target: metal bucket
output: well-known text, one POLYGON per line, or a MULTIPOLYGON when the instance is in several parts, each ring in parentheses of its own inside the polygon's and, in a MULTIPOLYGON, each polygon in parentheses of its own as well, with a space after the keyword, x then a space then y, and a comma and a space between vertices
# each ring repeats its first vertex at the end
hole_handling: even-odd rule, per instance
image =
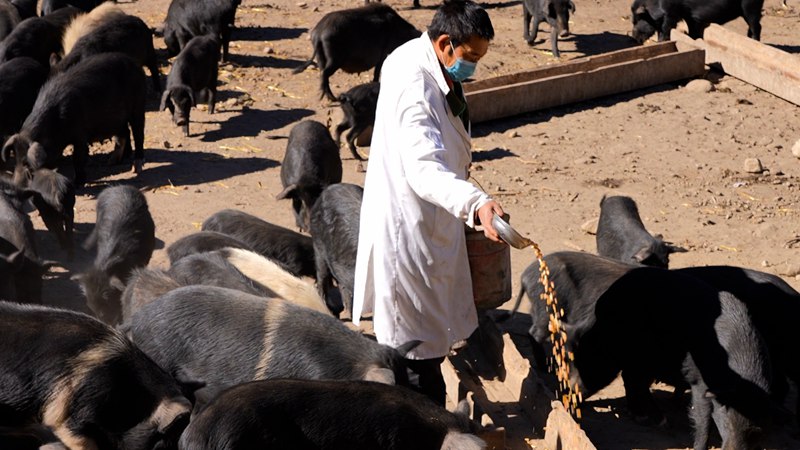
POLYGON ((485 310, 499 307, 511 298, 512 293, 510 248, 508 244, 494 242, 485 237, 483 231, 465 227, 466 243, 472 281, 473 293, 476 308, 485 310))

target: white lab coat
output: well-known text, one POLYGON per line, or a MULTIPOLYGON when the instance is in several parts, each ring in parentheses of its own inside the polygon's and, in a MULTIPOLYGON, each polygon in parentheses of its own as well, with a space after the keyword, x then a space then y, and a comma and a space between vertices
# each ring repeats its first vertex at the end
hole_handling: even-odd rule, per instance
POLYGON ((395 50, 384 62, 361 212, 354 294, 354 323, 358 323, 362 314, 372 312, 374 329, 378 342, 394 347, 418 339, 423 343, 406 356, 413 359, 429 359, 447 355, 453 343, 468 337, 478 327, 465 241, 464 224, 474 226, 475 212, 491 198, 467 180, 471 156, 470 137, 461 120, 450 111, 445 95, 450 91, 427 33, 423 33, 421 37, 410 41, 395 50))

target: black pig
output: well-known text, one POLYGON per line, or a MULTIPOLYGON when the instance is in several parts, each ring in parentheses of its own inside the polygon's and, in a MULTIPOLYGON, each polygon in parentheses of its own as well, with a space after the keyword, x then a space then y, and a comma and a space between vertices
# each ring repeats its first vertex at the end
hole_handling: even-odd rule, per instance
POLYGON ((70 449, 112 449, 123 448, 127 450, 176 449, 179 436, 188 423, 191 406, 177 382, 120 333, 92 318, 81 313, 44 307, 0 302, 0 379, 4 380, 0 385, 0 424, 19 426, 38 422, 47 427, 70 449))
POLYGON ((294 276, 301 276, 316 277, 314 251, 312 238, 282 227, 267 222, 259 218, 241 211, 228 209, 217 212, 204 221, 201 227, 203 231, 213 231, 233 237, 248 245, 252 250, 277 263, 294 276))
POLYGON ((546 21, 549 25, 551 29, 551 36, 550 36, 552 52, 556 58, 560 57, 557 43, 560 29, 560 36, 564 37, 569 36, 569 21, 570 13, 575 14, 575 3, 571 0, 523 0, 523 37, 529 45, 533 45, 537 37, 539 25, 542 21, 546 21), (531 24, 531 18, 533 18, 533 35, 530 34, 531 24))
POLYGON ((378 3, 373 3, 362 7, 331 12, 325 15, 310 32, 313 51, 311 58, 304 64, 294 69, 293 73, 300 73, 310 66, 316 64, 320 70, 322 96, 332 101, 337 100, 330 88, 329 79, 339 68, 347 73, 359 73, 375 67, 373 81, 378 82, 382 63, 393 50, 409 40, 419 37, 421 33, 389 6, 378 3), (364 36, 373 36, 365 40, 364 36))
POLYGON ((309 227, 309 215, 311 209, 324 188, 328 185, 341 182, 342 176, 342 164, 338 147, 331 137, 327 128, 319 122, 308 120, 299 123, 293 127, 290 133, 280 173, 283 190, 277 195, 277 199, 291 198, 297 226, 302 231, 307 231, 309 227))
POLYGON ((359 222, 363 188, 351 184, 342 183, 330 185, 323 191, 311 212, 310 229, 313 241, 317 272, 316 281, 320 295, 324 297, 333 315, 341 312, 328 297, 328 292, 333 286, 332 280, 335 279, 341 294, 341 298, 345 310, 352 315, 352 309, 356 256, 358 247, 359 222))
POLYGON ((37 169, 41 167, 55 167, 67 146, 73 144, 73 164, 75 168, 75 185, 80 186, 86 181, 85 166, 88 156, 88 147, 90 143, 114 137, 115 141, 115 153, 111 160, 120 161, 131 149, 129 125, 133 135, 134 167, 137 173, 142 171, 145 115, 145 77, 140 65, 129 57, 118 53, 104 53, 89 57, 68 71, 57 74, 47 81, 40 91, 32 111, 23 124, 20 132, 9 139, 1 151, 5 158, 12 149, 18 159, 17 169, 21 171, 37 169))
POLYGON ((344 114, 343 120, 337 126, 335 130, 335 139, 338 146, 340 142, 341 133, 349 129, 346 139, 350 151, 357 160, 362 161, 366 159, 356 150, 355 142, 359 135, 374 125, 378 96, 381 85, 377 82, 372 82, 359 85, 352 88, 339 96, 340 105, 344 114))
POLYGON ((682 20, 686 22, 689 36, 696 40, 702 38, 706 27, 712 23, 722 24, 740 17, 744 18, 748 25, 748 37, 760 41, 761 29, 761 19, 763 0, 634 0, 631 9, 633 26, 632 37, 640 43, 644 43, 653 33, 658 33, 658 41, 666 41, 670 39, 670 32, 682 20))
POLYGON ((155 244, 155 226, 148 209, 144 195, 132 186, 113 186, 103 190, 97 198, 97 218, 95 227, 84 245, 88 249, 96 246, 97 252, 93 266, 88 272, 77 276, 87 298, 87 306, 104 322, 112 324, 119 322, 121 311, 120 298, 133 268, 148 266, 155 244))
POLYGON ((640 264, 657 267, 667 268, 669 264, 669 254, 686 250, 662 241, 661 236, 653 236, 645 228, 641 220, 636 204, 631 198, 623 196, 604 197, 600 203, 601 211, 597 229, 596 238, 597 251, 599 255, 607 257, 631 264, 640 264))
POLYGON ((240 240, 234 237, 214 231, 202 231, 182 237, 166 248, 170 264, 172 264, 184 257, 198 253, 210 252, 228 247, 252 250, 250 246, 244 243, 240 240))
POLYGON ((214 36, 210 35, 205 35, 192 38, 183 48, 174 63, 167 80, 166 90, 162 94, 160 110, 169 109, 173 116, 173 122, 178 126, 182 127, 185 136, 189 136, 190 111, 192 106, 196 106, 198 101, 206 101, 210 115, 214 113, 220 49, 219 40, 214 36))
POLYGON ((173 290, 141 308, 131 319, 126 331, 132 340, 157 363, 171 373, 180 373, 185 377, 205 381, 210 390, 261 379, 285 378, 382 381, 388 384, 409 384, 402 354, 419 342, 412 342, 397 350, 377 343, 348 328, 337 319, 278 298, 268 299, 229 289, 209 286, 189 286, 173 290))
POLYGON ((229 54, 229 44, 231 32, 235 19, 236 8, 240 4, 240 0, 206 0, 202 2, 191 0, 172 0, 169 6, 165 20, 163 33, 168 55, 175 56, 184 48, 193 37, 211 34, 218 37, 222 46, 222 60, 227 61, 229 54))
POLYGON ((61 29, 47 20, 35 16, 21 21, 0 44, 0 63, 20 57, 31 57, 44 66, 49 66, 50 57, 52 53, 57 53, 61 51, 61 29))
POLYGON ((360 381, 265 380, 242 384, 221 393, 196 416, 181 438, 180 450, 197 450, 231 448, 278 448, 374 450, 484 450, 487 444, 473 434, 475 427, 468 418, 469 406, 464 402, 456 413, 449 412, 423 395, 401 387, 360 381))

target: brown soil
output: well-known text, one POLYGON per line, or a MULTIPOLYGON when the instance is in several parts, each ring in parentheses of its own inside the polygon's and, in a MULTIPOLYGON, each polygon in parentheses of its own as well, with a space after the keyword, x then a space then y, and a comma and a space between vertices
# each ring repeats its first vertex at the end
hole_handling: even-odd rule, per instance
MULTIPOLYGON (((709 72, 717 90, 706 94, 691 93, 676 83, 474 126, 474 179, 503 204, 517 230, 537 241, 545 253, 561 250, 595 251, 594 237, 581 230, 582 223, 596 217, 603 194, 624 194, 635 198, 648 230, 690 250, 672 257, 673 267, 725 263, 783 274, 800 264, 793 240, 800 235, 800 167, 790 148, 800 137, 796 106, 733 78, 709 72), (745 158, 759 158, 768 172, 756 175, 743 172, 745 158)), ((311 69, 294 76, 290 71, 311 55, 307 31, 327 12, 360 5, 359 0, 245 0, 239 9, 231 49, 231 63, 221 66, 218 111, 212 116, 203 109, 192 113, 191 136, 185 138, 166 113, 157 111, 159 94, 151 92, 147 117, 145 171, 137 177, 127 167, 106 165, 110 144, 95 145, 88 172, 96 180, 80 191, 76 206, 77 238, 81 243, 95 223, 95 196, 108 184, 129 183, 145 191, 157 228, 157 238, 166 245, 196 230, 204 219, 222 208, 237 208, 290 228, 295 226, 289 203, 273 199, 280 190, 279 171, 289 130, 301 118, 336 125, 340 109, 319 100, 318 71, 311 69)), ((636 425, 626 418, 621 386, 615 384, 588 401, 584 426, 599 448, 682 448, 692 445, 684 405, 674 409, 675 425, 666 431, 636 425)), ((490 1, 487 5, 497 35, 476 76, 478 80, 559 62, 549 54, 549 26, 542 24, 537 43, 531 47, 522 39, 521 3, 490 1)), ((577 12, 571 19, 572 35, 559 43, 564 60, 630 47, 629 0, 576 0, 577 12)), ((778 0, 766 0, 762 41, 793 53, 800 52, 797 5, 782 8, 778 0)), ((68 278, 90 264, 92 255, 82 251, 45 281, 44 303, 86 310, 78 287, 68 278)), ((142 0, 120 5, 125 11, 142 17, 152 28, 162 24, 168 0, 142 0)), ((410 10, 411 0, 386 1, 421 30, 431 21, 434 0, 422 0, 423 9, 410 10)), ((65 257, 38 218, 34 217, 42 257, 65 262, 65 257)), ((371 72, 353 76, 337 72, 332 79, 334 94, 371 79, 371 72)), ((344 182, 363 184, 364 174, 356 172, 356 161, 343 148, 344 182)), ((532 252, 512 251, 515 279, 533 259, 532 252)), ((779 438, 773 448, 800 448, 800 441, 779 438)), ((151 265, 166 266, 167 260, 163 247, 155 252, 151 265)), ((154 39, 167 74, 163 39, 154 39)), ((739 33, 747 32, 743 19, 727 25, 739 33)), ((800 287, 794 276, 784 278, 793 286, 800 287)))

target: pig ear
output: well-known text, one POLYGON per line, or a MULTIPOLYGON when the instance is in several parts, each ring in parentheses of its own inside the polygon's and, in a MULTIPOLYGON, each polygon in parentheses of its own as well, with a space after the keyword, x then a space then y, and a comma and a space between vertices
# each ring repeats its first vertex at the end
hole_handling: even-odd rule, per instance
POLYGON ((574 14, 576 10, 576 8, 574 2, 570 0, 569 3, 569 7, 572 14, 574 14))
POLYGON ((671 242, 664 241, 663 243, 666 250, 668 254, 675 253, 681 253, 688 252, 688 249, 678 246, 673 245, 671 242))
POLYGON ((112 276, 109 280, 109 282, 110 286, 117 290, 122 291, 126 290, 125 289, 125 285, 120 278, 116 277, 117 276, 112 276))
POLYGON ((5 257, 6 262, 10 268, 12 273, 20 271, 23 267, 24 263, 24 248, 17 251, 12 254, 5 257))
POLYGON ((276 199, 279 200, 285 199, 290 197, 297 187, 297 185, 296 184, 292 184, 284 188, 280 193, 276 195, 276 199))
POLYGON ((653 254, 650 248, 649 247, 645 247, 641 249, 632 257, 636 262, 641 263, 649 258, 653 256, 653 254))
POLYGON ((197 106, 195 99, 194 92, 194 91, 190 89, 189 91, 188 91, 191 102, 193 106, 197 106))
POLYGON ((162 95, 161 101, 159 109, 160 111, 164 111, 165 109, 169 108, 172 113, 173 109, 172 103, 169 97, 170 96, 170 92, 169 90, 165 90, 162 95))
POLYGON ((457 406, 453 412, 454 414, 462 416, 466 418, 470 418, 470 404, 466 398, 458 402, 457 406))
POLYGON ((401 355, 405 357, 409 352, 417 347, 423 343, 423 341, 418 340, 414 340, 405 343, 396 348, 396 351, 401 355))
POLYGON ((18 138, 18 135, 14 135, 8 139, 2 149, 1 157, 3 162, 7 162, 9 157, 10 152, 14 149, 15 142, 18 138))
POLYGON ((390 369, 373 367, 373 368, 368 369, 363 379, 365 381, 377 382, 383 384, 392 385, 396 384, 394 373, 390 369))
POLYGON ((635 9, 634 12, 635 15, 641 15, 647 13, 647 10, 645 6, 643 5, 641 5, 635 9))
POLYGON ((61 60, 60 56, 56 53, 51 53, 49 60, 49 63, 51 67, 55 67, 60 61, 61 60))
POLYGON ((45 164, 47 155, 45 150, 43 146, 38 142, 33 142, 29 147, 27 153, 27 157, 29 166, 33 169, 37 169, 41 167, 45 164))
POLYGON ((716 399, 717 395, 712 392, 707 390, 704 394, 704 398, 709 399, 716 399))

